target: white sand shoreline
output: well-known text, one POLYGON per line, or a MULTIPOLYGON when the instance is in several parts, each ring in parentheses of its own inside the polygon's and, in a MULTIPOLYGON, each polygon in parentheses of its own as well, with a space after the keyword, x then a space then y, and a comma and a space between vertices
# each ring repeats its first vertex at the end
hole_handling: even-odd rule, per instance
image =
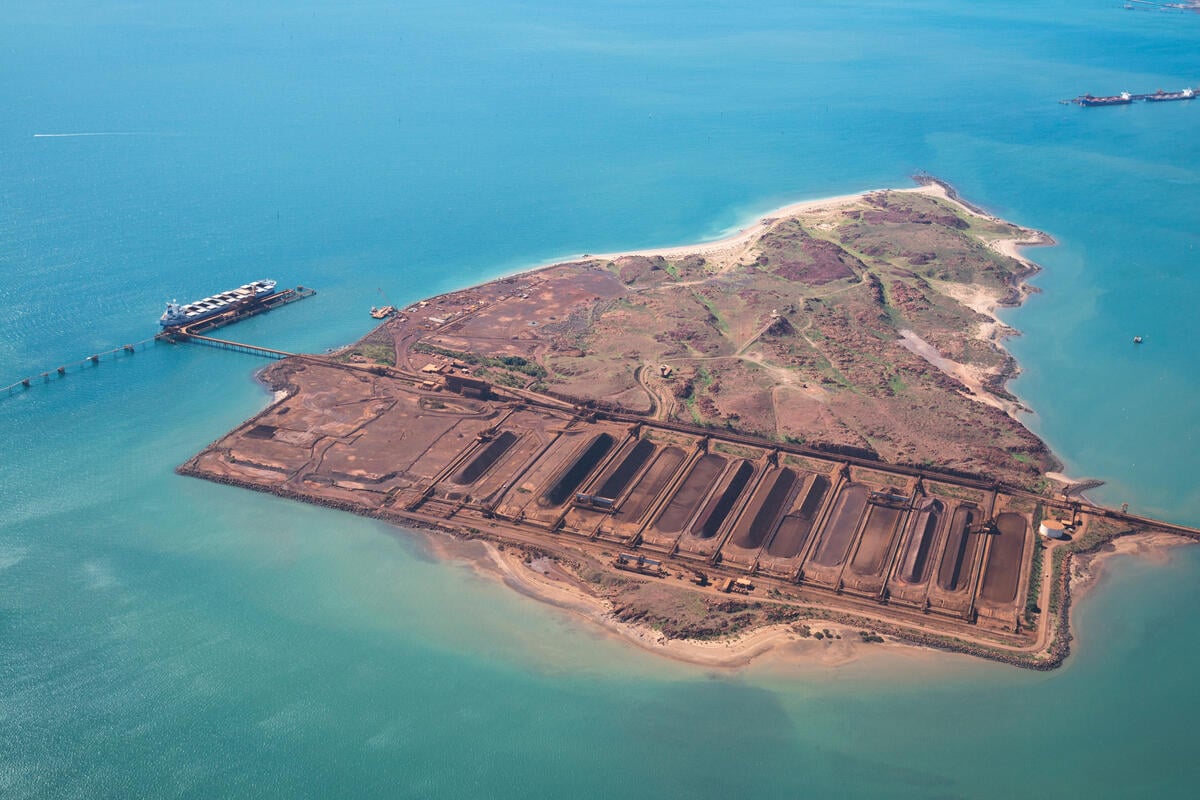
POLYGON ((520 549, 500 548, 486 540, 461 540, 431 531, 420 531, 435 557, 466 563, 479 576, 498 581, 519 594, 546 604, 585 622, 601 635, 677 663, 724 670, 737 670, 769 657, 772 662, 833 666, 851 662, 867 652, 913 653, 921 651, 932 653, 940 651, 889 637, 884 643, 864 643, 859 634, 861 628, 814 618, 757 627, 731 637, 712 640, 671 639, 645 625, 620 621, 612 616, 612 604, 571 583, 561 570, 539 571, 537 563, 527 564, 520 549), (802 637, 795 628, 808 623, 814 632, 827 630, 837 638, 802 637))
MULTIPOLYGON (((925 645, 887 635, 883 643, 865 643, 858 634, 864 627, 814 618, 756 627, 731 637, 711 640, 670 639, 648 626, 620 621, 612 616, 612 603, 573 584, 570 574, 558 567, 541 568, 536 561, 554 562, 549 558, 527 563, 520 549, 500 548, 486 540, 461 540, 430 531, 422 531, 434 556, 464 563, 480 576, 498 581, 528 598, 547 604, 585 623, 600 635, 676 663, 731 672, 764 662, 778 667, 835 668, 855 662, 865 656, 928 657, 963 658, 967 654, 925 645), (813 633, 829 631, 833 637, 802 636, 797 628, 808 625, 813 633)), ((1072 596, 1078 601, 1103 582, 1112 556, 1133 556, 1166 563, 1176 548, 1195 542, 1185 536, 1149 530, 1116 538, 1093 553, 1083 554, 1084 563, 1070 575, 1072 596)))
POLYGON ((1149 531, 1119 537, 1102 546, 1099 550, 1082 555, 1085 563, 1074 567, 1071 577, 1073 597, 1079 599, 1102 585, 1111 567, 1110 561, 1117 556, 1129 556, 1147 559, 1157 564, 1169 563, 1175 551, 1181 547, 1196 544, 1194 540, 1182 535, 1158 531, 1149 531))

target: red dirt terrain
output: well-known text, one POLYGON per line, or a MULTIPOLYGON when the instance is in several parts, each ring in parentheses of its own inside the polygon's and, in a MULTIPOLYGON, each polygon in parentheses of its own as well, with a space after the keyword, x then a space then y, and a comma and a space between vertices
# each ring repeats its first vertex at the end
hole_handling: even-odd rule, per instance
POLYGON ((979 297, 993 304, 1019 297, 1031 266, 990 246, 996 240, 1044 241, 1039 234, 978 214, 935 193, 921 190, 880 192, 769 221, 762 233, 730 245, 589 259, 550 267, 437 298, 410 310, 386 328, 396 346, 396 364, 413 369, 459 362, 459 370, 494 383, 677 421, 880 458, 888 462, 992 477, 1034 489, 1056 464, 1042 442, 1015 417, 1019 407, 1003 385, 1017 367, 998 340, 1009 331, 977 309, 979 297))

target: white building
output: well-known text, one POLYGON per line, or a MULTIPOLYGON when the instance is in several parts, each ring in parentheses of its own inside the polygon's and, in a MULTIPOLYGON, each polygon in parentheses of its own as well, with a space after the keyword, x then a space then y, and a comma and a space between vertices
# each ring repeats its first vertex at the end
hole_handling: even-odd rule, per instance
POLYGON ((1050 518, 1042 521, 1039 526, 1039 534, 1049 539, 1065 539, 1067 535, 1065 523, 1057 519, 1050 518))

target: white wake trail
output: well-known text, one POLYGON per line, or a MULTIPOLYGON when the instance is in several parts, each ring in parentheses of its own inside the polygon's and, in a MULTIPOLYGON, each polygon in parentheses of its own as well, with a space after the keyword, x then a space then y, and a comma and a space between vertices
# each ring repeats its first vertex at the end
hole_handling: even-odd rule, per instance
POLYGON ((162 135, 155 132, 139 131, 106 131, 102 132, 77 132, 55 133, 34 133, 32 138, 54 138, 87 137, 122 136, 149 136, 162 135))

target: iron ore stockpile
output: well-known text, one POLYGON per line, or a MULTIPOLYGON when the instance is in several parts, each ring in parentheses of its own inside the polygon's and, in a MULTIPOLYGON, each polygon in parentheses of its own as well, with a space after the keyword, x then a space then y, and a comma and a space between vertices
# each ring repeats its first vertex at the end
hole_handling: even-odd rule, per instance
POLYGON ((699 567, 735 577, 754 573, 758 584, 804 587, 852 606, 877 605, 895 616, 911 610, 955 628, 985 628, 1020 645, 1030 637, 1021 622, 1035 542, 1037 499, 962 479, 913 474, 874 464, 798 452, 798 448, 565 408, 496 396, 467 397, 424 388, 416 380, 308 358, 283 360, 267 370, 267 380, 291 394, 202 452, 181 468, 182 472, 389 519, 484 533, 547 549, 565 541, 603 552, 630 551, 687 571, 699 567))

